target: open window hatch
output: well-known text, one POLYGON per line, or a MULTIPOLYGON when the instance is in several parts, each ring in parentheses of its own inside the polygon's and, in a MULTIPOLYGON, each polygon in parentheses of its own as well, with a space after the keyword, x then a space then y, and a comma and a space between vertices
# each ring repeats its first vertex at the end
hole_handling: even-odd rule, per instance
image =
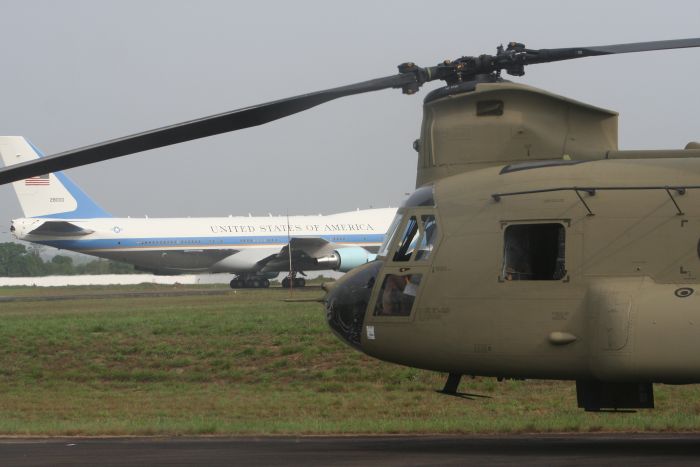
POLYGON ((501 279, 505 281, 564 280, 567 276, 565 261, 565 244, 566 236, 564 224, 559 223, 524 223, 507 225, 504 234, 504 247, 502 271, 501 279))

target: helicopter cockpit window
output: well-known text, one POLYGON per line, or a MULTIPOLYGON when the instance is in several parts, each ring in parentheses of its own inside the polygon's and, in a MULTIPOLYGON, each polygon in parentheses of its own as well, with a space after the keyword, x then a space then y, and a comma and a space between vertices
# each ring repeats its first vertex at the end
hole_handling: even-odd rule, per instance
POLYGON ((538 224, 522 224, 510 225, 505 229, 504 248, 504 261, 502 271, 502 278, 507 281, 524 280, 561 280, 566 276, 565 259, 565 229, 563 225, 558 223, 542 223, 538 224))
POLYGON ((423 261, 429 258, 433 250, 437 237, 437 224, 434 215, 421 215, 422 231, 421 236, 418 243, 418 247, 415 258, 416 261, 423 261))
POLYGON ((392 223, 386 233, 384 241, 377 253, 378 256, 386 256, 390 245, 393 239, 394 238, 403 218, 403 214, 397 214, 392 222, 392 223))
POLYGON ((438 228, 435 215, 428 214, 410 216, 403 228, 397 231, 390 230, 391 233, 387 236, 387 240, 380 250, 379 256, 386 255, 391 238, 396 237, 396 232, 401 232, 391 260, 398 262, 419 261, 425 261, 429 259, 438 239, 438 228))
POLYGON ((384 278, 375 307, 374 312, 374 316, 410 316, 422 277, 422 274, 397 275, 393 274, 387 274, 384 278))
POLYGON ((393 261, 409 261, 416 246, 416 243, 419 230, 418 223, 416 216, 411 216, 404 229, 395 253, 393 257, 393 261))

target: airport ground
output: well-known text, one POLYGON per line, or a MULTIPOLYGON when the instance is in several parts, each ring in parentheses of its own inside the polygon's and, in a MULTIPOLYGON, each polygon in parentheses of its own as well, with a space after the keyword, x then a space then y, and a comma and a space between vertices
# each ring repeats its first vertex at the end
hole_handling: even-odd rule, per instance
POLYGON ((463 466, 468 465, 485 466, 550 466, 555 465, 578 466, 697 466, 700 455, 700 437, 696 434, 653 434, 599 433, 568 435, 419 435, 267 437, 89 438, 0 439, 0 460, 15 467, 34 466, 98 466, 108 467, 141 465, 156 466, 301 466, 305 467, 337 465, 348 466, 463 466))
MULTIPOLYGON (((586 413, 576 407, 574 383, 545 381, 497 381, 491 378, 465 379, 459 389, 471 395, 461 399, 435 393, 444 383, 444 375, 377 362, 343 345, 327 329, 320 304, 309 302, 283 302, 289 293, 283 289, 233 291, 220 286, 143 286, 86 288, 0 288, 0 436, 181 436, 366 434, 414 434, 655 432, 700 431, 700 386, 655 386, 656 410, 627 413, 586 413), (47 296, 61 296, 62 300, 43 300, 47 296)), ((295 298, 319 297, 321 290, 295 290, 295 298)))

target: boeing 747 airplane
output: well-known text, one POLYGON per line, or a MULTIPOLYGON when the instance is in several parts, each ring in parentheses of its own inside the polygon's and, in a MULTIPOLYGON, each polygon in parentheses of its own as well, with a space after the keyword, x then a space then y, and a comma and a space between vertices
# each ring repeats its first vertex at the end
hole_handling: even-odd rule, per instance
MULTIPOLYGON (((283 272, 292 271, 283 281, 283 286, 305 286, 304 278, 295 276, 311 270, 334 270, 344 272, 374 259, 396 211, 392 208, 361 210, 323 216, 192 218, 117 218, 110 215, 92 200, 62 172, 57 172, 12 183, 25 216, 12 221, 11 232, 18 239, 133 264, 139 269, 164 274, 228 272, 235 274, 230 287, 268 287, 270 279, 283 272)), ((39 158, 42 154, 24 137, 0 136, 0 154, 6 166, 39 158)))

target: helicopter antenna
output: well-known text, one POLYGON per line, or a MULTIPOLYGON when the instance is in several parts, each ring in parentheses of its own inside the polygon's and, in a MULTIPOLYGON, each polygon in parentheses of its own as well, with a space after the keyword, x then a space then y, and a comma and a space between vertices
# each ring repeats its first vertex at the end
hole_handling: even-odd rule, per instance
POLYGON ((292 250, 290 230, 289 214, 287 209, 286 219, 287 217, 287 230, 288 244, 289 266, 289 273, 288 277, 289 281, 289 295, 291 299, 293 295, 293 275, 292 250))
POLYGON ((180 123, 64 152, 50 156, 0 169, 0 185, 32 177, 206 137, 260 125, 289 116, 342 97, 392 88, 401 89, 404 94, 415 94, 426 82, 443 79, 448 85, 474 80, 480 75, 498 77, 503 70, 512 75, 523 76, 524 67, 528 65, 602 55, 694 47, 700 47, 700 38, 685 39, 571 48, 543 49, 528 49, 523 43, 511 42, 505 47, 498 47, 495 55, 464 56, 454 60, 447 60, 436 66, 420 67, 411 62, 401 63, 398 74, 278 100, 180 123))

